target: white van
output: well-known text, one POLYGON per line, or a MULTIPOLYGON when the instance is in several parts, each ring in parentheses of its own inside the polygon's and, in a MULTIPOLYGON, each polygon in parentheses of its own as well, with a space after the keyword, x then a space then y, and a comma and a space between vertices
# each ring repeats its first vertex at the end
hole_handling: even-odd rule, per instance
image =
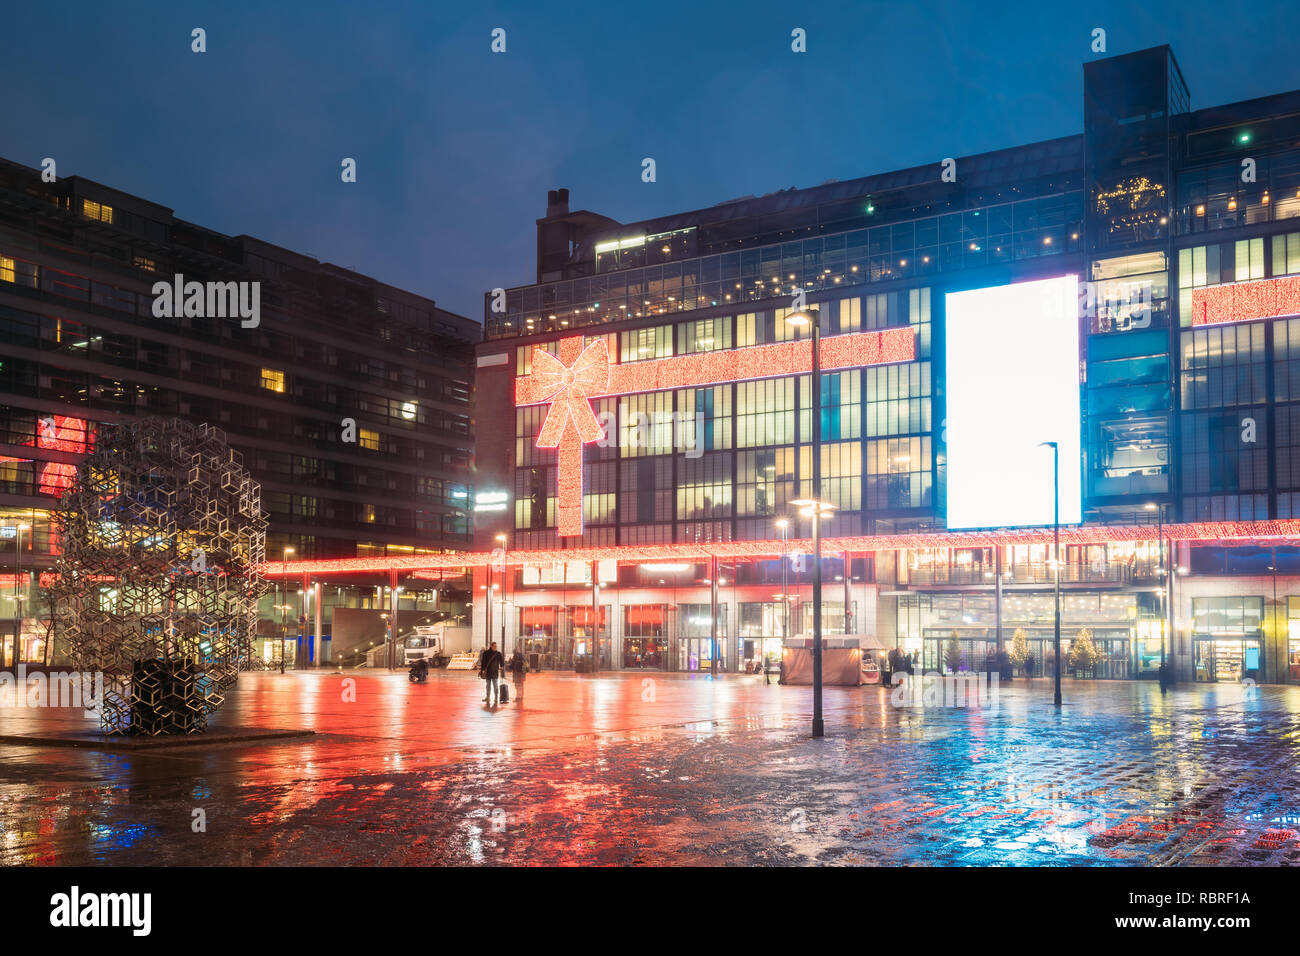
POLYGON ((445 647, 441 627, 429 625, 417 625, 404 640, 404 663, 408 666, 421 659, 426 659, 431 666, 442 666, 447 660, 444 651, 445 647))

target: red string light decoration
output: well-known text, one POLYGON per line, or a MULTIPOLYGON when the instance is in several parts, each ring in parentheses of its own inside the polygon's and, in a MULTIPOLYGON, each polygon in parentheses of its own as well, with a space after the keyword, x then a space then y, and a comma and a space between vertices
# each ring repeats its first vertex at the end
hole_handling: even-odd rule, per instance
MULTIPOLYGON (((628 564, 688 559, 702 562, 711 558, 741 558, 772 559, 786 553, 812 551, 812 539, 768 540, 628 545, 530 551, 510 550, 505 558, 511 567, 611 560, 628 564)), ((822 551, 826 554, 1050 544, 1054 536, 1051 527, 997 531, 924 533, 823 538, 822 551)), ((285 568, 278 562, 269 562, 260 569, 265 576, 403 571, 486 567, 494 560, 491 551, 400 557, 355 558, 290 562, 285 568)), ((1163 525, 1166 540, 1203 545, 1259 542, 1300 544, 1300 518, 1256 521, 1200 522, 1163 525)), ((1155 525, 1134 526, 1085 526, 1060 528, 1061 545, 1087 545, 1156 541, 1155 525)))
POLYGON ((1192 322, 1193 326, 1236 322, 1300 314, 1300 275, 1192 289, 1192 322))
MULTIPOLYGON (((551 403, 536 443, 539 448, 557 448, 558 536, 569 537, 582 535, 583 444, 603 438, 603 432, 591 408, 589 400, 603 397, 716 385, 742 381, 810 373, 812 368, 812 340, 770 344, 611 365, 604 339, 598 339, 584 348, 581 335, 560 339, 558 359, 540 348, 533 350, 532 374, 515 379, 516 406, 551 403)), ((828 337, 821 341, 821 369, 828 371, 911 361, 916 357, 915 331, 908 326, 828 337)))
MULTIPOLYGON (((61 415, 50 415, 42 418, 38 424, 38 431, 34 444, 35 448, 85 455, 92 451, 93 435, 85 420, 61 415)), ((76 474, 76 465, 63 462, 45 462, 41 465, 38 482, 38 493, 58 497, 71 486, 76 474)), ((0 461, 29 461, 33 460, 0 456, 0 461)))

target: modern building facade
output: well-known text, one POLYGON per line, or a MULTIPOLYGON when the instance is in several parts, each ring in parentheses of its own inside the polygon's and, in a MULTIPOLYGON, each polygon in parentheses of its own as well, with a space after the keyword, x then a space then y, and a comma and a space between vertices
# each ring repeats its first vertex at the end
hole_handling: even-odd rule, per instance
MULTIPOLYGON (((6 564, 0 620, 14 633, 13 598, 24 601, 24 660, 42 659, 44 634, 35 586, 57 547, 48 514, 102 425, 142 415, 175 416, 220 427, 260 485, 270 524, 266 551, 271 560, 356 558, 465 550, 470 545, 471 418, 473 342, 481 335, 477 323, 439 308, 434 301, 247 236, 229 237, 175 217, 170 209, 76 176, 44 182, 42 171, 0 161, 0 520, 6 564), (258 316, 193 314, 178 301, 172 317, 159 316, 155 283, 189 282, 258 284, 258 316)), ((375 577, 299 578, 263 602, 268 639, 259 652, 278 655, 275 638, 328 628, 332 605, 390 608, 382 588, 402 585, 375 577)), ((428 609, 437 582, 408 582, 402 613, 428 609)))
MULTIPOLYGON (((569 208, 568 190, 553 190, 538 225, 537 275, 531 284, 487 293, 477 361, 478 497, 476 548, 504 551, 474 579, 478 633, 534 653, 542 666, 575 667, 600 648, 599 666, 746 671, 778 652, 783 638, 811 634, 809 561, 797 555, 810 531, 791 501, 812 497, 813 434, 807 345, 806 333, 785 320, 805 303, 817 309, 822 333, 821 494, 836 510, 824 523, 825 630, 879 654, 893 646, 917 654, 926 668, 982 667, 990 652, 1024 642, 1032 674, 1050 673, 1056 574, 1060 573, 1065 650, 1087 628, 1098 659, 1082 673, 1102 680, 1153 677, 1163 652, 1180 680, 1300 681, 1300 428, 1300 316, 1300 91, 1196 110, 1171 50, 1162 47, 1085 63, 1082 134, 848 181, 784 191, 632 224, 569 208), (1051 533, 1001 525, 956 529, 949 524, 949 382, 967 356, 948 354, 950 295, 1061 279, 1077 292, 1077 461, 1081 524, 1070 528, 1054 565, 1051 533)), ((1000 407, 1008 422, 1033 411, 1040 397, 1027 390, 1000 407)))

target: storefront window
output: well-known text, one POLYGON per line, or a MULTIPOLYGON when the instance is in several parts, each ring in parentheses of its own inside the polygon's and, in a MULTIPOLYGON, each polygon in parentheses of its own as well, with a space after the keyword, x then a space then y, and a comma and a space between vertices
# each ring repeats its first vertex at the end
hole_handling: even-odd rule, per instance
POLYGON ((1300 598, 1294 597, 1288 597, 1288 622, 1287 645, 1288 679, 1293 682, 1300 682, 1300 598))
POLYGON ((629 605, 625 609, 623 652, 623 666, 630 668, 663 668, 664 662, 666 629, 665 625, 666 609, 664 605, 629 605))
POLYGON ((1192 599, 1193 627, 1193 663, 1195 681, 1208 681, 1252 679, 1259 683, 1263 678, 1262 628, 1264 601, 1263 597, 1212 597, 1192 599))

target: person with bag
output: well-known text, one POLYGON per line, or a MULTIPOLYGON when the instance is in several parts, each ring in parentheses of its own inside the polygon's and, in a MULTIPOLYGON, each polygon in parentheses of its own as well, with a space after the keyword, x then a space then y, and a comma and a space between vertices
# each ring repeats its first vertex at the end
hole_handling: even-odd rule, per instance
POLYGON ((514 686, 514 696, 517 703, 522 704, 525 679, 527 670, 527 666, 522 652, 516 650, 511 659, 508 666, 514 686))
POLYGON ((479 676, 486 681, 486 686, 484 702, 495 708, 499 702, 498 682, 504 661, 501 653, 497 648, 496 642, 492 642, 481 654, 479 662, 479 676))

